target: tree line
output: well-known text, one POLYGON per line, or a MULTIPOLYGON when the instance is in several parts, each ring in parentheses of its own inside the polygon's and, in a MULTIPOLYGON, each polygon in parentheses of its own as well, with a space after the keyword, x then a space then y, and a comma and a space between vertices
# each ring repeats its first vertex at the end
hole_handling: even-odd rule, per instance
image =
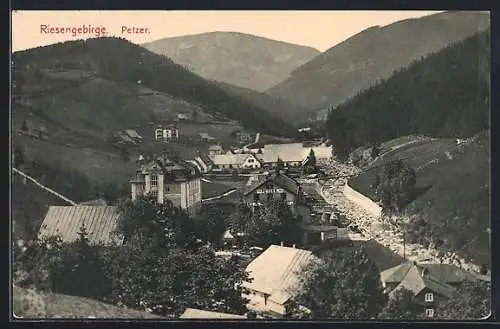
MULTIPOLYGON (((248 300, 241 294, 246 291, 242 284, 253 280, 245 270, 245 261, 235 256, 227 258, 217 256, 215 243, 220 237, 219 232, 225 229, 222 224, 210 226, 210 222, 215 223, 217 218, 226 218, 226 214, 217 213, 215 207, 204 211, 207 217, 191 218, 182 209, 174 207, 170 202, 158 204, 149 196, 143 196, 134 201, 124 201, 117 207, 121 215, 115 235, 123 239, 123 245, 90 245, 85 227, 80 228, 79 238, 71 243, 64 243, 56 237, 46 238, 38 241, 13 244, 13 267, 16 284, 22 287, 33 287, 39 290, 91 298, 108 303, 142 310, 166 317, 176 318, 188 307, 221 312, 252 315, 246 308, 248 300)), ((286 318, 297 319, 379 319, 413 319, 422 317, 422 307, 414 303, 412 293, 403 290, 393 299, 388 299, 381 284, 379 270, 363 249, 339 249, 331 251, 318 262, 314 262, 301 271, 298 295, 287 307, 286 318)), ((228 223, 234 231, 247 231, 248 240, 242 243, 264 245, 274 243, 288 234, 286 228, 291 228, 292 223, 286 223, 285 219, 290 217, 278 203, 262 214, 265 224, 259 232, 252 232, 260 225, 254 225, 250 214, 243 208, 228 218, 228 223), (238 216, 245 213, 248 224, 238 216)), ((443 315, 461 316, 456 310, 464 310, 464 315, 477 315, 484 311, 484 289, 472 284, 466 291, 472 299, 465 301, 457 296, 447 302, 454 306, 453 310, 444 309, 443 315), (469 302, 482 302, 480 309, 469 302)))

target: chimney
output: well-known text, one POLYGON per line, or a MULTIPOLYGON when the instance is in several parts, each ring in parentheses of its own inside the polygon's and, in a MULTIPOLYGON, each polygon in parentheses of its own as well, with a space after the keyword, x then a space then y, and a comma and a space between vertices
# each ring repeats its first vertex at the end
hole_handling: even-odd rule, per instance
POLYGON ((296 245, 294 244, 293 243, 292 248, 294 248, 295 250, 296 245))
POLYGON ((280 244, 283 248, 284 245, 283 240, 280 244))

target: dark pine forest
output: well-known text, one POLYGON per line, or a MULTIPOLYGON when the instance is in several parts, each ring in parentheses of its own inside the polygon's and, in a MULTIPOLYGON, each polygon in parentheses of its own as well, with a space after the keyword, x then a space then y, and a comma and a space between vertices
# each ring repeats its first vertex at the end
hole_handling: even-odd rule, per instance
POLYGON ((340 157, 345 156, 358 147, 378 143, 398 137, 414 134, 445 138, 467 137, 489 128, 490 92, 489 62, 490 44, 490 33, 488 29, 462 41, 458 42, 439 52, 414 63, 404 70, 396 71, 392 77, 375 85, 334 109, 329 115, 326 125, 327 134, 340 157))

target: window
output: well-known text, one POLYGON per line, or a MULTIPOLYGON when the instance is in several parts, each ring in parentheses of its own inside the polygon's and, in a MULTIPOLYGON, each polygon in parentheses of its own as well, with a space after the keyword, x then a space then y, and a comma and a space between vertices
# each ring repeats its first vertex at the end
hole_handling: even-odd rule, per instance
POLYGON ((286 200, 287 195, 286 192, 282 192, 284 193, 281 193, 281 198, 282 200, 286 200))
POLYGON ((157 190, 153 190, 152 192, 151 190, 151 195, 155 198, 157 199, 158 195, 158 191, 157 190))
POLYGON ((426 293, 425 296, 425 301, 428 302, 433 302, 433 293, 426 293))
POLYGON ((156 175, 151 175, 151 186, 153 187, 157 187, 158 185, 158 176, 156 175))
POLYGON ((426 309, 425 312, 426 316, 430 318, 434 316, 434 310, 432 309, 426 309))

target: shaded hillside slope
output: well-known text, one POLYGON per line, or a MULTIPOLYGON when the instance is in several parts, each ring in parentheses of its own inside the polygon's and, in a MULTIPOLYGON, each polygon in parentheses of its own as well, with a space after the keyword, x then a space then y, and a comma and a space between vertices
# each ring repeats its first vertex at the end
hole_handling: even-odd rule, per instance
POLYGON ((414 134, 442 137, 465 137, 489 128, 490 96, 490 66, 489 30, 459 42, 399 72, 387 80, 361 93, 349 101, 337 107, 330 115, 326 123, 329 138, 340 156, 345 155, 354 149, 367 144, 385 141, 396 137, 414 134))
POLYGON ((15 317, 27 319, 83 319, 87 318, 106 319, 111 319, 115 318, 122 319, 161 319, 161 317, 141 311, 126 308, 122 308, 86 298, 60 294, 46 293, 36 291, 32 289, 27 289, 13 286, 13 312, 15 317))
POLYGON ((290 112, 294 113, 299 112, 305 110, 295 106, 283 99, 277 99, 273 97, 266 93, 260 92, 247 88, 240 87, 233 85, 225 83, 219 83, 219 85, 230 93, 236 96, 241 97, 249 101, 249 102, 267 110, 272 114, 292 124, 296 124, 300 123, 300 120, 294 121, 295 117, 289 115, 290 112))
POLYGON ((409 242, 417 242, 427 245, 431 243, 441 249, 455 252, 477 264, 490 264, 490 240, 488 231, 490 227, 490 141, 489 130, 478 134, 459 146, 453 139, 434 139, 402 146, 375 161, 368 170, 349 182, 352 187, 373 199, 377 199, 372 185, 377 174, 386 162, 397 159, 401 159, 415 169, 417 174, 417 185, 415 198, 406 208, 410 221, 406 230, 409 242))
POLYGON ((17 175, 13 174, 12 178, 11 195, 12 200, 11 205, 11 214, 13 239, 31 240, 36 238, 39 229, 49 206, 54 205, 68 206, 68 203, 48 192, 41 189, 29 181, 23 184, 22 179, 17 175))
POLYGON ((359 33, 343 42, 331 48, 295 70, 290 78, 267 91, 276 98, 283 98, 294 104, 308 108, 310 115, 315 116, 318 110, 332 106, 336 106, 371 86, 381 79, 386 79, 392 75, 394 71, 406 67, 411 63, 431 53, 437 52, 452 43, 466 38, 489 27, 489 14, 477 12, 446 12, 415 19, 404 20, 382 27, 372 27, 359 33))
POLYGON ((307 62, 321 52, 313 48, 282 42, 248 34, 233 32, 211 32, 207 33, 166 38, 144 44, 142 46, 155 53, 169 57, 175 62, 184 66, 203 77, 259 91, 264 91, 288 78, 290 74, 294 69, 307 62))
MULTIPOLYGON (((166 57, 154 54, 143 48, 119 38, 98 38, 92 39, 66 42, 19 52, 13 54, 14 72, 14 94, 28 100, 38 95, 45 97, 49 94, 56 95, 55 103, 62 90, 71 90, 67 83, 61 82, 59 86, 43 91, 44 83, 39 83, 37 90, 29 91, 29 86, 23 85, 24 75, 31 74, 43 80, 43 70, 82 70, 91 72, 92 76, 88 78, 89 82, 96 79, 103 82, 88 87, 93 89, 92 93, 98 94, 94 104, 89 104, 82 110, 107 112, 99 115, 99 120, 108 115, 107 121, 96 120, 86 123, 91 126, 99 123, 105 126, 115 114, 120 120, 128 117, 128 121, 144 122, 144 118, 148 113, 142 110, 137 93, 138 84, 161 93, 165 93, 174 98, 183 100, 201 107, 204 112, 223 115, 240 122, 247 127, 274 135, 294 135, 294 129, 287 124, 271 115, 266 110, 231 95, 213 83, 205 80, 199 76, 190 72, 166 57), (107 97, 103 86, 110 83, 116 88, 121 88, 122 93, 131 95, 134 103, 126 108, 123 103, 127 96, 112 98, 107 97)), ((80 81, 73 84, 78 86, 71 95, 67 95, 65 99, 72 97, 76 103, 89 95, 78 94, 82 87, 80 81)), ((73 106, 69 103, 60 110, 78 116, 78 106, 73 106)), ((51 107, 47 103, 42 110, 48 112, 51 107)))

